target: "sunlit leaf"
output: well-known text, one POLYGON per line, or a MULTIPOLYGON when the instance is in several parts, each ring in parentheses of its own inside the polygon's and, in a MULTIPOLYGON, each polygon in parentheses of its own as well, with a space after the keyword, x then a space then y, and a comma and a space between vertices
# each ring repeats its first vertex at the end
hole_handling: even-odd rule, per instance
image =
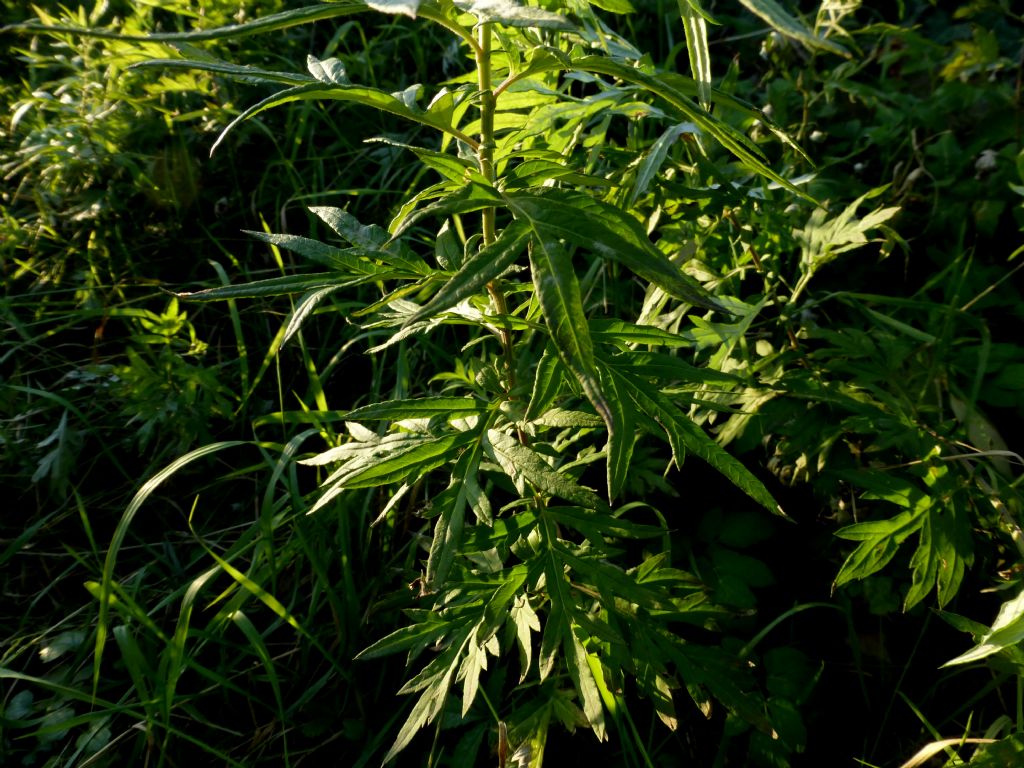
POLYGON ((1014 598, 1003 603, 996 618, 991 627, 979 640, 975 647, 947 662, 942 666, 950 666, 975 662, 1008 648, 1013 647, 1024 641, 1024 591, 1014 598))
POLYGON ((307 68, 311 75, 317 80, 323 83, 330 84, 349 84, 349 80, 343 63, 335 57, 331 57, 327 59, 321 60, 311 55, 307 55, 307 68))
POLYGON ((617 498, 622 492, 628 478, 635 441, 635 426, 632 413, 633 406, 628 393, 619 389, 620 381, 606 371, 602 378, 608 397, 608 404, 613 416, 611 420, 606 449, 607 455, 607 473, 608 495, 610 500, 617 498))
POLYGON ((556 241, 534 240, 529 250, 532 277, 536 294, 555 348, 566 367, 575 375, 588 399, 607 424, 610 432, 615 429, 614 415, 601 386, 594 360, 594 354, 582 302, 579 284, 568 253, 556 241))
POLYGON ((677 462, 681 462, 687 451, 692 452, 719 472, 756 501, 774 514, 785 516, 781 508, 761 481, 755 476, 737 459, 720 446, 664 396, 645 382, 629 376, 623 371, 614 368, 614 372, 642 412, 664 429, 677 462))
POLYGON ((130 65, 129 69, 159 69, 164 70, 183 69, 208 72, 229 76, 240 81, 254 84, 271 83, 291 85, 301 85, 314 82, 314 78, 306 74, 268 70, 253 66, 235 64, 218 60, 172 59, 150 59, 130 65))
POLYGON ((330 273, 321 273, 312 275, 290 275, 237 285, 224 286, 192 292, 182 292, 175 295, 191 301, 214 301, 238 298, 253 298, 284 295, 324 289, 333 289, 355 285, 373 278, 368 277, 354 278, 346 278, 330 273))
POLYGON ((329 3, 318 4, 288 10, 258 18, 248 22, 209 29, 177 33, 156 33, 145 35, 127 35, 101 29, 32 23, 18 24, 15 28, 30 31, 66 32, 86 37, 147 42, 197 42, 224 39, 234 39, 281 30, 308 23, 366 11, 367 5, 363 0, 333 0, 329 3))
POLYGON ((505 193, 505 198, 516 218, 527 220, 536 234, 536 242, 545 243, 555 239, 562 239, 586 248, 603 257, 618 261, 640 276, 658 285, 677 298, 708 309, 722 309, 721 305, 697 282, 683 272, 652 244, 638 221, 621 209, 583 194, 567 190, 546 188, 535 190, 505 193))
POLYGON ((469 498, 469 487, 465 480, 466 476, 477 474, 481 457, 480 444, 476 443, 459 458, 452 470, 451 480, 447 489, 436 496, 432 502, 432 506, 440 511, 435 527, 428 558, 425 577, 426 587, 432 590, 437 590, 443 586, 461 543, 466 508, 469 498))
POLYGON ((480 412, 483 406, 471 399, 447 397, 424 397, 373 403, 348 412, 346 418, 353 421, 368 420, 397 420, 417 418, 427 418, 437 416, 461 416, 480 412))
POLYGON ((480 250, 463 264, 459 270, 434 296, 431 300, 406 320, 407 326, 438 314, 484 289, 489 282, 497 278, 511 266, 524 251, 531 234, 526 225, 520 222, 513 222, 510 226, 504 229, 494 243, 480 250))
POLYGON ((488 454, 519 487, 525 491, 525 483, 529 483, 542 492, 565 499, 590 508, 603 508, 602 500, 591 490, 580 486, 568 476, 553 469, 536 453, 528 447, 522 445, 512 436, 496 430, 488 430, 484 449, 488 454))
POLYGON ((699 0, 678 0, 678 5, 684 28, 691 72, 697 84, 700 101, 706 111, 710 105, 711 75, 710 54, 708 49, 707 26, 705 16, 699 0))
POLYGON ((825 50, 842 56, 849 57, 849 52, 841 45, 818 35, 796 18, 790 14, 775 0, 739 0, 746 8, 766 22, 779 33, 798 41, 810 49, 816 49, 825 50))
POLYGON ((574 30, 574 25, 564 16, 535 6, 519 4, 511 0, 454 0, 454 4, 463 11, 474 14, 481 22, 494 22, 513 27, 532 27, 565 30, 574 30))

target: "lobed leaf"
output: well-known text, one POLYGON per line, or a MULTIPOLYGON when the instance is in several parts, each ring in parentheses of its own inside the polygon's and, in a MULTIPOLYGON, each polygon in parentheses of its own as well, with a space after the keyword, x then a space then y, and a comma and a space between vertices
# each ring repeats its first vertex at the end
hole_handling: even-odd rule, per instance
POLYGON ((621 209, 578 192, 552 188, 504 193, 505 200, 516 218, 527 220, 535 233, 535 243, 548 243, 559 238, 590 250, 603 257, 618 261, 640 276, 661 287, 676 298, 707 309, 725 310, 702 286, 683 272, 652 244, 638 221, 621 209))
POLYGON ((706 434, 662 394, 645 382, 629 375, 614 367, 613 372, 620 380, 640 410, 664 429, 677 463, 681 463, 687 451, 692 452, 718 471, 746 494, 773 513, 785 517, 784 512, 761 481, 740 462, 706 434))
POLYGON ((602 508, 603 504, 598 496, 590 489, 580 486, 568 476, 553 469, 536 453, 528 447, 521 445, 511 435, 492 429, 487 431, 487 439, 484 445, 485 452, 514 482, 521 492, 525 491, 524 481, 529 483, 544 493, 562 498, 588 508, 602 508))

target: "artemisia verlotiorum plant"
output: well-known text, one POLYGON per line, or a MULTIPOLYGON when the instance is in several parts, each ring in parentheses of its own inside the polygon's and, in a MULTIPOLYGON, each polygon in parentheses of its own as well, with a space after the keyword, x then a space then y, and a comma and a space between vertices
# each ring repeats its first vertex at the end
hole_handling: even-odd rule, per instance
MULTIPOLYGON (((764 733, 776 733, 772 712, 743 659, 715 645, 692 641, 724 614, 696 575, 677 568, 664 518, 647 503, 627 496, 636 446, 666 442, 666 463, 695 454, 772 513, 782 513, 764 485, 689 418, 686 410, 704 388, 736 384, 737 376, 695 366, 695 340, 672 330, 686 312, 712 313, 743 326, 760 309, 712 292, 716 275, 688 275, 684 244, 662 232, 669 219, 660 203, 664 179, 702 199, 712 194, 758 194, 766 183, 800 194, 737 125, 773 126, 757 109, 711 87, 704 13, 696 0, 681 2, 694 78, 659 69, 583 2, 524 5, 508 0, 342 0, 296 9, 226 28, 139 38, 176 46, 185 57, 145 60, 144 67, 192 69, 284 88, 242 112, 221 134, 271 108, 297 101, 346 102, 355 110, 375 109, 435 134, 415 145, 386 138, 435 173, 437 180, 401 201, 387 226, 365 225, 339 207, 310 209, 338 238, 330 243, 290 234, 250 233, 267 244, 299 254, 320 270, 186 294, 193 302, 297 294, 283 343, 342 291, 376 292, 350 319, 377 342, 370 355, 441 332, 454 361, 422 356, 406 397, 365 404, 344 414, 345 434, 321 453, 302 460, 324 472, 310 514, 330 509, 341 494, 376 488, 384 522, 413 497, 428 501, 416 511, 434 525, 408 623, 362 651, 360 660, 405 652, 412 675, 400 691, 417 697, 385 760, 448 710, 466 717, 482 698, 481 672, 499 665, 518 670, 485 701, 512 748, 539 766, 549 724, 584 725, 604 740, 609 718, 629 737, 628 689, 645 696, 668 727, 677 726, 674 696, 681 691, 706 713, 712 700, 764 733), (342 60, 309 56, 305 72, 285 72, 218 60, 193 44, 330 21, 370 10, 410 17, 448 30, 471 65, 462 77, 392 93, 350 81, 342 60), (660 125, 655 140, 629 141, 660 125), (726 123, 712 112, 718 106, 736 119, 726 123)), ((631 11, 627 0, 602 0, 592 5, 611 14, 631 11)))

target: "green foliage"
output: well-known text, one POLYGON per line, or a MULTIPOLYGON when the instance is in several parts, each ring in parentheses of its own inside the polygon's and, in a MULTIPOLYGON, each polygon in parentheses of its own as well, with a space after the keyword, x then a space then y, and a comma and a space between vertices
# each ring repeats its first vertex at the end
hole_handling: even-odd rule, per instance
POLYGON ((1022 220, 1016 16, 1005 3, 970 3, 952 14, 921 1, 885 8, 746 0, 737 8, 680 0, 674 24, 624 2, 525 4, 443 0, 236 5, 206 0, 160 6, 97 3, 93 11, 49 11, 7 30, 24 80, 3 85, 11 113, 1 162, 14 190, 4 196, 3 470, 38 508, 11 522, 1 557, 16 596, 45 563, 34 542, 59 540, 67 566, 6 622, 0 673, 8 682, 0 744, 27 764, 224 763, 289 765, 342 753, 347 764, 520 765, 559 761, 566 744, 624 765, 767 765, 887 760, 921 746, 917 725, 895 724, 902 700, 931 734, 919 758, 978 744, 970 764, 994 765, 1020 751, 1021 712, 1004 713, 1005 686, 1021 686, 1019 598, 1008 598, 991 628, 963 617, 987 614, 979 586, 1017 587, 1020 457, 1012 444, 1024 357, 1008 329, 1022 314, 1013 285, 1022 220), (840 731, 819 705, 849 668, 864 698, 864 735, 840 731), (944 697, 968 664, 986 664, 994 681, 949 708, 944 697), (928 624, 928 606, 977 643, 965 653, 928 624), (56 621, 55 605, 81 606, 56 621))

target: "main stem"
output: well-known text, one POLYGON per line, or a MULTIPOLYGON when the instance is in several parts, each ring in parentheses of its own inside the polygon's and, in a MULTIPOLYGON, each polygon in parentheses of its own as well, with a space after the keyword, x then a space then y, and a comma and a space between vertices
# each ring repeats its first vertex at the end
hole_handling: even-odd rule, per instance
MULTIPOLYGON (((495 97, 492 89, 490 63, 491 47, 490 24, 482 23, 477 28, 477 46, 474 51, 480 97, 480 140, 477 154, 480 172, 489 183, 493 184, 495 180, 493 155, 495 146, 494 134, 495 97)), ((511 332, 508 328, 500 328, 499 333, 504 355, 508 390, 513 390, 515 383, 514 360, 511 332)), ((482 247, 488 247, 496 241, 496 208, 490 207, 482 210, 482 247)), ((508 314, 506 298, 497 281, 493 280, 488 283, 487 288, 496 312, 503 316, 508 314)))

